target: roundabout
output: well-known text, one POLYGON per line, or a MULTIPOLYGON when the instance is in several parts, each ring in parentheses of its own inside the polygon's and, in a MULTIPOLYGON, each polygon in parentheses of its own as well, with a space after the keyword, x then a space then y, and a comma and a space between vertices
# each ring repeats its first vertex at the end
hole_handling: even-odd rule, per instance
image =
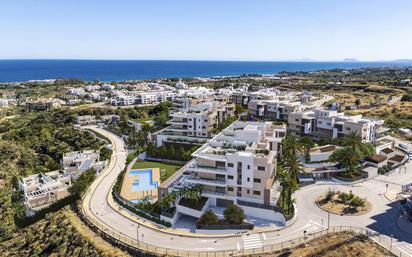
POLYGON ((350 191, 350 193, 329 191, 324 194, 318 197, 315 202, 317 206, 323 210, 334 214, 341 215, 356 216, 363 215, 369 212, 372 207, 371 203, 364 199, 354 194, 350 191))

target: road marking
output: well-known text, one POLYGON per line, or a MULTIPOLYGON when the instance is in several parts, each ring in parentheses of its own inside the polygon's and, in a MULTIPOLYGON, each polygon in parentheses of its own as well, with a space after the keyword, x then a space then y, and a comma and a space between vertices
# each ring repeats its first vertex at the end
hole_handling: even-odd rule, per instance
POLYGON ((237 248, 239 252, 240 250, 240 246, 238 241, 237 243, 237 248))
POLYGON ((258 248, 262 247, 261 239, 260 238, 259 234, 251 234, 253 235, 248 235, 242 236, 243 244, 243 249, 247 250, 248 249, 258 248))
POLYGON ((396 246, 396 248, 397 248, 404 253, 406 253, 408 257, 409 256, 412 256, 412 245, 410 244, 402 242, 404 243, 401 244, 396 246))
POLYGON ((263 239, 266 240, 267 240, 265 233, 262 233, 263 239))

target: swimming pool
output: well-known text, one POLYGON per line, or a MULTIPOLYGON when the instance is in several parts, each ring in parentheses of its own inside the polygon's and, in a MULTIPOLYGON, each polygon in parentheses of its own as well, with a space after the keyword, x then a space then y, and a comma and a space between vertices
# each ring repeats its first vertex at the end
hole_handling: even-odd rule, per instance
POLYGON ((132 183, 132 190, 133 192, 140 191, 152 190, 157 188, 158 186, 158 182, 153 182, 152 176, 152 172, 151 168, 146 170, 133 170, 129 171, 129 175, 139 177, 135 179, 134 179, 132 183))

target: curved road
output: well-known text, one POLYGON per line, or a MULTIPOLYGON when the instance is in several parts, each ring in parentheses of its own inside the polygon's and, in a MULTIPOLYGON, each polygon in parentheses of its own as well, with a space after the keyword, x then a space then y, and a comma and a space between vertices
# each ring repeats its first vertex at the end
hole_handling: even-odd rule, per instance
MULTIPOLYGON (((397 172, 390 177, 380 176, 375 179, 353 186, 339 185, 327 182, 304 187, 296 192, 298 215, 296 222, 290 226, 279 231, 266 232, 255 235, 255 245, 267 245, 284 242, 302 236, 304 231, 310 234, 327 227, 328 214, 317 207, 314 203, 314 199, 328 190, 329 188, 348 192, 352 190, 355 194, 365 197, 372 203, 373 207, 368 214, 360 216, 344 216, 330 215, 330 226, 346 226, 367 227, 387 236, 394 235, 396 243, 400 245, 412 243, 412 235, 399 230, 395 222, 398 214, 396 206, 392 205, 390 201, 385 198, 383 194, 386 190, 386 183, 391 191, 400 189, 399 181, 412 181, 412 165, 408 163, 407 171, 398 174, 397 172)), ((91 216, 112 229, 129 238, 136 240, 139 233, 139 241, 158 247, 181 250, 200 251, 240 250, 248 246, 248 239, 243 236, 228 236, 217 235, 210 237, 196 237, 185 235, 179 236, 167 233, 168 229, 161 231, 145 225, 140 226, 137 233, 136 222, 126 217, 110 206, 108 202, 109 194, 117 176, 125 166, 126 157, 125 144, 121 138, 103 129, 95 127, 88 128, 103 135, 111 140, 114 154, 109 165, 91 186, 83 201, 83 208, 87 215, 91 216)))

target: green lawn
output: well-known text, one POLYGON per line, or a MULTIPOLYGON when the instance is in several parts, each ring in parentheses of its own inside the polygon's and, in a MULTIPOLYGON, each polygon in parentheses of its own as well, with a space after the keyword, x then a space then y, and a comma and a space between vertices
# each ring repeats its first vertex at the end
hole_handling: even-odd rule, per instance
POLYGON ((154 168, 159 168, 161 172, 161 176, 160 178, 162 183, 164 181, 172 175, 178 170, 182 167, 177 165, 166 164, 158 162, 146 161, 138 161, 133 165, 133 169, 137 169, 154 168), (162 170, 165 170, 165 172, 162 172, 162 170))

